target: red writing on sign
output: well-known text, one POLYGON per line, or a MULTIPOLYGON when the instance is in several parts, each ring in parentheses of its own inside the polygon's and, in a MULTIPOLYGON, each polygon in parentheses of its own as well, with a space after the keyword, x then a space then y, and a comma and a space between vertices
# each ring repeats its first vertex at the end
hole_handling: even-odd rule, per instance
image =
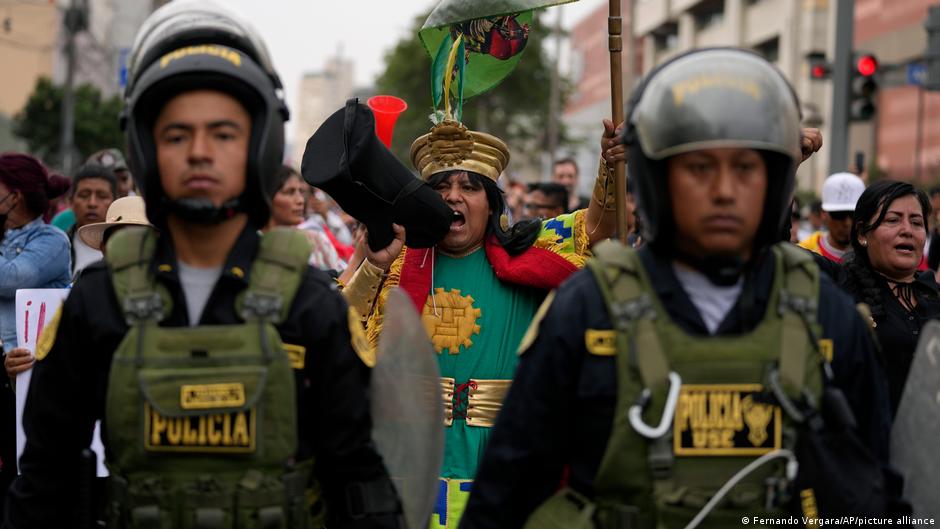
MULTIPOLYGON (((40 306, 38 318, 38 322, 35 336, 35 340, 37 343, 44 327, 46 308, 46 304, 44 301, 40 306)), ((30 313, 29 308, 33 303, 30 299, 26 304, 27 309, 25 313, 24 324, 24 331, 23 335, 25 338, 25 343, 29 344, 29 321, 30 313)))

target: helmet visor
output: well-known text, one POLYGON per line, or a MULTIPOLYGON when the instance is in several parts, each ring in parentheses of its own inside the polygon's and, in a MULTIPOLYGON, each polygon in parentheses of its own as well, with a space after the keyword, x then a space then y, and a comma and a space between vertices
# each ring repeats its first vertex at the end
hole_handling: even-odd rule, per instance
POLYGON ((650 81, 631 117, 643 152, 651 160, 660 160, 681 153, 704 149, 729 147, 748 148, 778 152, 798 161, 800 157, 800 128, 798 103, 789 85, 779 72, 763 59, 738 50, 717 49, 706 52, 691 54, 667 65, 650 81))

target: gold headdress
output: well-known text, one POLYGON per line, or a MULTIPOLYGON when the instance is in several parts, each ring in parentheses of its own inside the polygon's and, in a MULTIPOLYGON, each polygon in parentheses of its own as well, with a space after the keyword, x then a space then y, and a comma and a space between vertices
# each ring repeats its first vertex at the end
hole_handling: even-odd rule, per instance
POLYGON ((468 130, 462 123, 452 120, 445 120, 433 127, 429 133, 418 138, 411 146, 411 158, 422 179, 427 180, 433 175, 444 171, 463 170, 480 174, 496 182, 510 160, 510 154, 506 143, 490 134, 468 130))

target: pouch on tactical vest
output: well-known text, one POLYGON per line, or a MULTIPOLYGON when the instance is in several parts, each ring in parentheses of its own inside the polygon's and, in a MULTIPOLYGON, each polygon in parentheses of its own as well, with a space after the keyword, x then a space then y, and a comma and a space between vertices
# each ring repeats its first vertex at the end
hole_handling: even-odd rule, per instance
MULTIPOLYGON (((618 394, 612 433, 595 481, 596 496, 592 501, 569 489, 562 490, 539 507, 527 521, 526 529, 577 527, 596 529, 685 527, 727 480, 757 456, 782 448, 795 449, 802 459, 808 450, 818 457, 807 465, 824 465, 825 451, 832 449, 827 438, 806 436, 806 428, 822 425, 810 404, 823 396, 815 309, 818 296, 819 273, 809 255, 787 245, 777 245, 772 252, 777 263, 772 294, 762 323, 744 336, 692 337, 672 323, 656 297, 636 252, 612 242, 595 248, 596 259, 589 263, 607 305, 617 337, 618 394), (648 425, 661 421, 671 368, 681 374, 683 384, 673 422, 665 436, 651 441, 639 435, 629 422, 628 411, 645 388, 650 390, 643 416, 648 425), (793 417, 778 406, 772 385, 794 413, 801 414, 804 424, 797 425, 793 417)), ((785 464, 779 462, 766 464, 742 480, 701 524, 705 527, 736 527, 744 516, 778 517, 806 504, 785 475, 785 464)), ((796 481, 809 489, 829 486, 826 476, 812 475, 803 467, 796 481)), ((855 447, 865 450, 857 441, 845 453, 857 464, 855 447)), ((827 388, 824 400, 832 400, 833 389, 827 388)), ((805 512, 812 516, 829 511, 805 512)))
POLYGON ((252 266, 247 290, 238 298, 237 305, 243 324, 164 328, 158 324, 170 311, 170 298, 164 287, 155 281, 151 270, 157 237, 148 229, 127 228, 116 234, 109 243, 107 257, 114 288, 131 327, 112 359, 106 405, 106 426, 109 454, 109 527, 226 529, 231 528, 312 528, 322 526, 322 508, 312 476, 312 460, 293 463, 298 443, 295 375, 275 325, 286 317, 307 265, 310 248, 305 236, 299 231, 274 229, 262 237, 259 253, 252 266))

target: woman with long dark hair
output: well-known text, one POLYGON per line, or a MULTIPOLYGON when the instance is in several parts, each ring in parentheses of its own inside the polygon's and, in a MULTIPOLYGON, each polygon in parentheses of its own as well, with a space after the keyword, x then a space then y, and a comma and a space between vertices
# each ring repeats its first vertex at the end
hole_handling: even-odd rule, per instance
POLYGON ((15 297, 17 289, 58 288, 69 286, 71 264, 69 240, 64 232, 44 223, 43 216, 49 208, 50 200, 65 194, 71 182, 63 177, 50 174, 40 161, 26 154, 1 154, 0 159, 0 335, 4 356, 4 365, 10 378, 4 377, 0 394, 0 502, 5 496, 5 492, 16 473, 15 453, 15 421, 14 394, 10 388, 10 382, 17 374, 30 368, 35 360, 28 350, 17 347, 15 308, 15 297))
POLYGON ((927 221, 931 210, 928 197, 923 191, 906 182, 883 180, 870 185, 859 198, 853 216, 851 242, 854 252, 847 260, 839 275, 839 282, 858 302, 867 304, 871 312, 871 322, 879 341, 889 389, 892 411, 897 410, 923 325, 930 319, 940 318, 940 290, 931 271, 921 272, 916 269, 922 259, 927 233, 927 221))

